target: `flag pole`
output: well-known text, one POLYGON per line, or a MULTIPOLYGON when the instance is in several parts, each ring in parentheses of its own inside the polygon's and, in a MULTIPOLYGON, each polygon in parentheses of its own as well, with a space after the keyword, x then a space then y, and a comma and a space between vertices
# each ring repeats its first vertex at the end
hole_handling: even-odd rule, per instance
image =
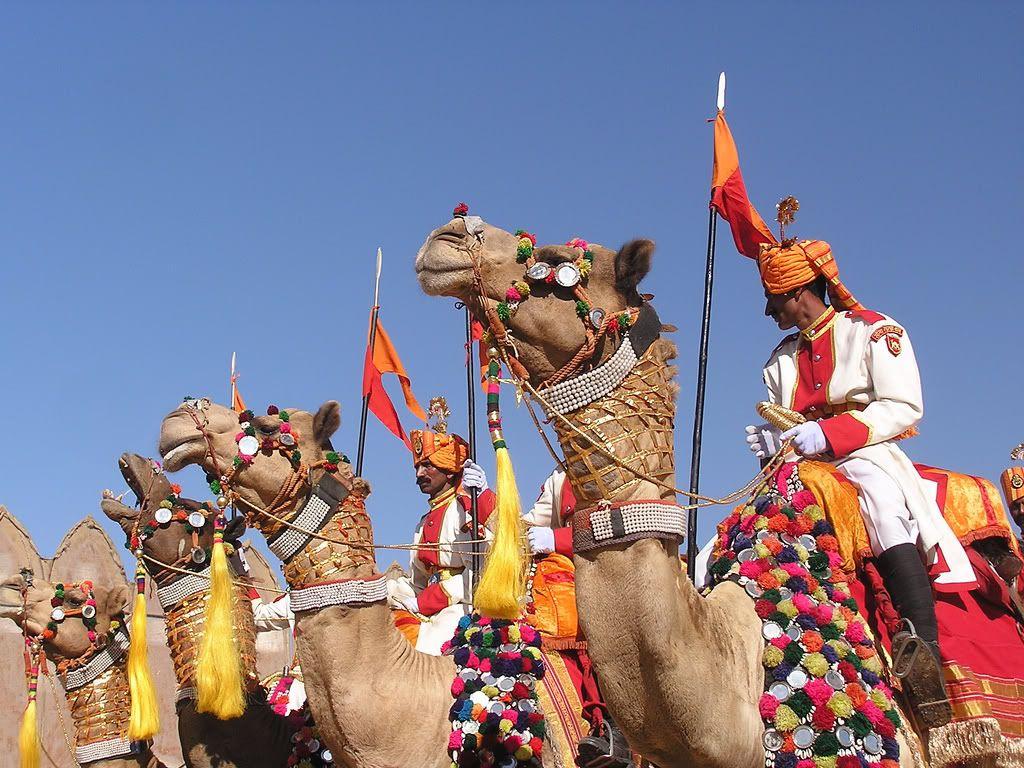
POLYGON ((234 409, 236 388, 236 354, 233 350, 231 358, 230 375, 230 399, 231 407, 234 409))
MULTIPOLYGON (((371 359, 374 351, 378 315, 379 311, 379 287, 382 265, 382 250, 378 246, 377 255, 374 296, 370 319, 369 340, 369 348, 371 359)), ((370 393, 363 395, 360 420, 360 424, 357 453, 356 476, 361 478, 362 472, 365 440, 370 393)))
MULTIPOLYGON (((715 208, 709 205, 709 217, 703 307, 699 348, 695 409, 693 427, 690 478, 690 501, 692 505, 699 489, 700 464, 707 370, 710 322, 711 318, 717 215, 715 208)), ((694 505, 688 512, 686 549, 687 557, 687 572, 691 581, 695 581, 696 571, 696 558, 698 553, 697 534, 697 510, 694 505)), ((717 107, 720 112, 725 108, 725 73, 721 72, 719 80, 717 107)))
MULTIPOLYGON (((469 458, 476 463, 476 392, 473 355, 472 319, 468 304, 465 308, 466 336, 466 356, 468 432, 469 458)), ((472 536, 472 575, 471 592, 469 602, 471 603, 480 577, 479 556, 479 545, 475 542, 479 537, 479 528, 478 489, 470 488, 470 494, 471 506, 470 513, 472 536)))

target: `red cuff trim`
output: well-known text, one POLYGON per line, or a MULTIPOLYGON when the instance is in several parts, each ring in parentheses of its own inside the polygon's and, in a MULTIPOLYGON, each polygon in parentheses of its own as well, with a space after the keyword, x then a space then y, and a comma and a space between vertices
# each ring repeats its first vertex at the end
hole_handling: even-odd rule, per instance
POLYGON ((571 558, 573 554, 573 531, 570 526, 553 529, 555 552, 571 558))
POLYGON ((868 426, 848 413, 844 413, 818 422, 835 457, 842 458, 854 451, 867 445, 870 434, 868 426))
POLYGON ((251 600, 262 599, 260 594, 253 586, 249 586, 246 593, 247 597, 251 600))
POLYGON ((449 606, 449 600, 448 596, 441 587, 439 583, 433 583, 419 593, 417 600, 420 613, 427 616, 433 616, 449 606))

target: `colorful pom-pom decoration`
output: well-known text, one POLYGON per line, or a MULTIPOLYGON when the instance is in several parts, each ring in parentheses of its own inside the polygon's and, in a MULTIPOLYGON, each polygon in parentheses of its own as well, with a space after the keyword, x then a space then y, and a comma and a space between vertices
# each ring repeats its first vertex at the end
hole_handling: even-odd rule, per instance
POLYGON ((453 217, 463 217, 467 215, 469 211, 469 207, 467 203, 463 202, 459 202, 453 209, 453 217))
POLYGON ((716 546, 709 569, 713 585, 729 579, 739 584, 754 601, 755 611, 761 619, 765 649, 762 656, 766 682, 759 708, 765 727, 763 743, 767 768, 819 768, 824 765, 847 768, 887 768, 898 763, 899 748, 894 735, 901 722, 888 686, 879 679, 881 666, 869 632, 839 568, 835 535, 814 495, 801 484, 795 463, 786 463, 771 478, 764 492, 719 524, 716 546))
POLYGON ((536 685, 545 673, 540 648, 540 637, 536 630, 523 621, 491 619, 474 614, 462 618, 453 639, 444 645, 442 651, 453 656, 458 672, 451 688, 454 701, 450 711, 452 730, 448 746, 454 768, 472 765, 484 768, 505 768, 539 764, 545 727, 536 692, 536 685))

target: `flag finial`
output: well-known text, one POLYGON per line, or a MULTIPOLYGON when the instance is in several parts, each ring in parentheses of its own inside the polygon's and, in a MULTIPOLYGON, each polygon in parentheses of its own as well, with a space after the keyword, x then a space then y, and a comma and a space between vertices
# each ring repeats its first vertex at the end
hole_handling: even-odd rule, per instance
POLYGON ((431 399, 428 406, 428 415, 435 420, 434 430, 439 434, 447 434, 447 419, 450 415, 450 411, 447 405, 446 398, 442 396, 438 396, 431 399))

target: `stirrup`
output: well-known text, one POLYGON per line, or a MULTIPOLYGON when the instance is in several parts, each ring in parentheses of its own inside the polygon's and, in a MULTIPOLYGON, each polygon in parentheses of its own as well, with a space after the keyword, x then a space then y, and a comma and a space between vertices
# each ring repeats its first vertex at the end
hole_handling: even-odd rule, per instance
POLYGON ((932 653, 930 644, 918 635, 912 622, 908 619, 903 619, 910 631, 902 630, 893 637, 893 675, 901 680, 904 692, 914 713, 925 728, 930 729, 944 725, 952 719, 952 709, 945 686, 942 664, 932 653), (926 660, 919 663, 919 654, 923 651, 926 655, 926 660), (901 641, 897 648, 897 640, 901 641))
POLYGON ((908 676, 913 668, 919 654, 924 646, 924 642, 917 633, 913 623, 910 619, 904 618, 900 621, 909 627, 909 637, 899 650, 894 652, 892 663, 892 671, 894 676, 902 681, 908 676), (904 664, 904 660, 909 654, 909 660, 904 664))
POLYGON ((628 765, 632 763, 631 753, 627 744, 616 744, 615 730, 606 720, 604 726, 607 737, 591 734, 580 741, 580 747, 587 745, 597 749, 598 745, 596 741, 600 739, 606 739, 608 746, 607 751, 602 749, 600 754, 592 758, 580 768, 617 768, 624 764, 628 765), (619 752, 625 751, 625 754, 616 754, 617 748, 619 752))

